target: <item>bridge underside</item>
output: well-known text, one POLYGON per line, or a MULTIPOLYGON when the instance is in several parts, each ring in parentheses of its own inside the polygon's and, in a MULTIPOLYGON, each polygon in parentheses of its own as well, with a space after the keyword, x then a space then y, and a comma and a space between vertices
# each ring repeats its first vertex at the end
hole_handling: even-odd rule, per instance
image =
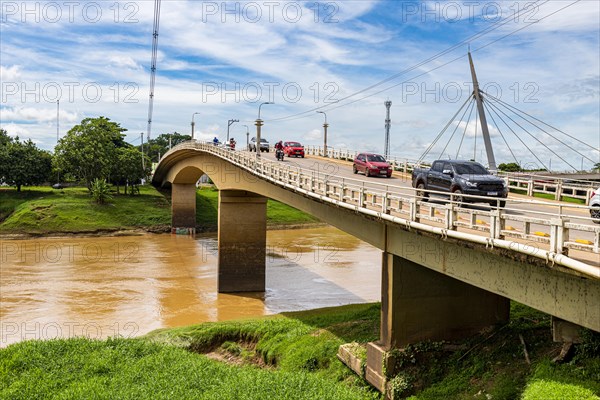
POLYGON ((192 203, 195 217, 195 188, 176 186, 194 184, 205 171, 220 190, 219 205, 219 291, 263 291, 265 275, 266 198, 275 199, 312 215, 382 250, 382 308, 380 341, 369 346, 367 369, 369 381, 381 389, 384 379, 382 369, 386 359, 386 351, 417 341, 451 339, 475 333, 484 328, 507 322, 509 315, 509 298, 575 324, 600 332, 600 281, 549 265, 533 256, 440 237, 393 224, 286 189, 260 179, 215 156, 195 152, 171 163, 161 182, 173 184, 173 224, 192 225, 192 203))

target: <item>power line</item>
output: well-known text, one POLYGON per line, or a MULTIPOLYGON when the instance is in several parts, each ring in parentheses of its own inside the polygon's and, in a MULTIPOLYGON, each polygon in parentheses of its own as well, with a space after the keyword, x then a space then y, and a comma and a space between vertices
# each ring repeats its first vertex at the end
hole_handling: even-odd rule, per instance
MULTIPOLYGON (((483 30, 436 54, 400 72, 390 76, 372 85, 351 94, 335 102, 338 103, 342 102, 357 95, 365 92, 390 81, 408 73, 441 57, 474 40, 484 36, 498 29, 518 17, 522 12, 531 10, 529 8, 522 8, 513 14, 497 22, 490 27, 483 30)), ((353 101, 336 107, 331 107, 328 105, 316 107, 306 111, 282 117, 272 119, 267 121, 269 122, 292 119, 296 119, 299 117, 304 117, 308 114, 321 109, 325 109, 328 111, 357 102, 353 101)), ((537 20, 529 23, 525 26, 474 50, 473 52, 480 50, 498 41, 524 29, 568 7, 561 8, 561 9, 537 20)), ((359 101, 395 87, 407 81, 405 81, 361 98, 359 101)), ((442 67, 463 57, 461 56, 449 62, 428 71, 427 73, 442 67)), ((549 0, 543 1, 539 0, 531 5, 541 6, 549 2, 549 0)), ((577 0, 568 6, 572 5, 582 0, 577 0)), ((424 73, 419 75, 417 77, 424 75, 424 73)))

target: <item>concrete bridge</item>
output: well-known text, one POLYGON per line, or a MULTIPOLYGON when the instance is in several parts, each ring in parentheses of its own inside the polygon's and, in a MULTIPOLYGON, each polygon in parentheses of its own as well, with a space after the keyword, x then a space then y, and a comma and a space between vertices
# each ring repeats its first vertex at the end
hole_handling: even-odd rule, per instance
POLYGON ((554 316, 555 338, 570 341, 568 329, 581 326, 600 332, 600 226, 584 223, 574 224, 572 220, 585 218, 582 210, 565 216, 563 205, 549 217, 540 217, 539 210, 545 202, 533 206, 537 215, 527 215, 515 199, 515 211, 511 213, 509 204, 506 211, 491 207, 462 208, 453 202, 425 203, 416 198, 411 188, 396 187, 371 181, 361 182, 326 173, 260 159, 253 153, 237 152, 193 141, 176 146, 161 159, 153 179, 154 185, 172 187, 172 223, 175 228, 196 228, 196 181, 206 173, 219 189, 218 232, 218 291, 224 292, 265 291, 266 211, 267 198, 275 199, 312 215, 382 250, 381 336, 379 341, 368 345, 367 379, 382 391, 385 387, 385 366, 389 350, 422 340, 450 340, 479 332, 486 327, 506 323, 509 317, 509 298, 554 316), (526 227, 518 236, 507 224, 520 222, 526 227), (592 239, 586 242, 569 239, 584 233, 592 239))

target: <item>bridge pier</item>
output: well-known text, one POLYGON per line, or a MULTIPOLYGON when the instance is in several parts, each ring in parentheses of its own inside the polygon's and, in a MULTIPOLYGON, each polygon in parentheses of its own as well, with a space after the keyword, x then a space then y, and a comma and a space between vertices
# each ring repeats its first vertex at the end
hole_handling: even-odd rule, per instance
POLYGON ((474 334, 487 327, 509 322, 509 299, 465 283, 393 254, 384 252, 382 262, 382 287, 380 341, 367 345, 367 356, 366 379, 378 389, 384 393, 387 379, 386 375, 394 373, 394 361, 388 352, 393 349, 400 349, 408 344, 428 340, 436 341, 457 339, 474 334))
POLYGON ((195 230, 196 226, 196 187, 195 183, 173 183, 172 186, 171 198, 172 210, 172 229, 183 228, 190 228, 195 230))
POLYGON ((218 223, 218 292, 222 293, 233 292, 261 292, 265 290, 266 251, 266 208, 267 198, 247 191, 227 190, 221 190, 219 194, 218 223))

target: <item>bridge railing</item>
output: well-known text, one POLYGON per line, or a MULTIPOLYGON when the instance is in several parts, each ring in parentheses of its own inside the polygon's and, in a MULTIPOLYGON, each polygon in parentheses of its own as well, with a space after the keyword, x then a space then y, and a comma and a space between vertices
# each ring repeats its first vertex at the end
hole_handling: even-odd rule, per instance
MULTIPOLYGON (((600 182, 572 179, 550 177, 546 175, 523 173, 512 173, 500 172, 498 175, 506 181, 509 189, 513 192, 533 197, 537 196, 550 197, 559 201, 565 197, 582 200, 584 205, 589 205, 592 193, 600 186, 600 182)), ((338 149, 327 147, 327 155, 325 155, 321 146, 305 146, 306 154, 310 155, 342 160, 349 161, 353 161, 356 156, 359 152, 347 149, 338 149)), ((395 171, 411 174, 415 167, 429 167, 430 163, 402 158, 394 156, 389 156, 388 161, 395 171)))
MULTIPOLYGON (((499 247, 544 259, 550 263, 563 265, 595 277, 600 278, 600 242, 600 225, 592 223, 588 207, 580 205, 546 202, 530 199, 508 199, 505 208, 498 204, 490 206, 464 203, 465 194, 461 200, 453 195, 448 199, 428 200, 425 194, 448 194, 434 191, 418 192, 413 188, 340 177, 333 173, 303 169, 295 165, 267 160, 253 153, 234 151, 216 147, 211 144, 196 142, 186 142, 174 147, 166 156, 175 151, 186 148, 202 150, 228 160, 239 167, 276 185, 302 193, 319 201, 332 203, 380 219, 405 226, 406 228, 432 232, 444 238, 450 237, 484 244, 488 247, 499 247)), ((473 200, 491 201, 486 197, 468 196, 473 200)))

